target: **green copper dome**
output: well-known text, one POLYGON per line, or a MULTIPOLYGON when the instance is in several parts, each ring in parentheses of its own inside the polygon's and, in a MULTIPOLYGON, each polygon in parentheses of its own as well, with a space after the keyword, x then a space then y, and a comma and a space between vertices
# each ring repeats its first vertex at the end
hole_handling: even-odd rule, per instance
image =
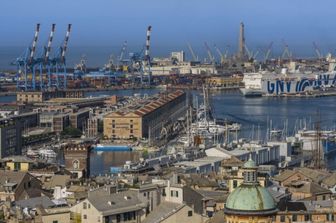
POLYGON ((276 204, 272 196, 269 191, 260 185, 257 179, 257 168, 256 164, 252 159, 250 154, 250 158, 244 165, 244 179, 243 183, 232 192, 227 199, 224 212, 227 214, 252 215, 274 215, 277 211, 276 204))
POLYGON ((276 205, 273 198, 269 192, 263 187, 257 184, 258 185, 246 185, 242 184, 231 193, 227 199, 226 204, 226 208, 229 209, 239 211, 259 211, 276 209, 276 205))
POLYGON ((244 163, 244 168, 256 168, 257 167, 255 162, 250 158, 247 162, 244 163))

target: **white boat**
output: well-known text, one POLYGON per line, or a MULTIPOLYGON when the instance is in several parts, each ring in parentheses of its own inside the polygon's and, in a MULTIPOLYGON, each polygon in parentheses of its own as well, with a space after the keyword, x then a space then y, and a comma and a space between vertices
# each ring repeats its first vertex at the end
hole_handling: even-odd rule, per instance
POLYGON ((51 149, 46 148, 44 149, 39 150, 39 155, 40 157, 45 159, 52 158, 56 158, 57 154, 58 153, 56 153, 51 149))
POLYGON ((263 71, 252 73, 245 73, 243 78, 244 88, 241 88, 240 90, 244 96, 259 96, 263 95, 268 96, 274 96, 290 94, 300 94, 305 92, 309 92, 319 90, 324 90, 330 88, 334 88, 336 85, 336 72, 333 70, 326 72, 305 71, 297 70, 288 71, 287 68, 283 68, 280 72, 273 72, 263 71))
POLYGON ((231 123, 233 124, 229 125, 228 129, 230 130, 228 131, 240 131, 241 129, 241 124, 237 123, 231 123))
POLYGON ((34 150, 30 148, 28 148, 26 156, 27 154, 28 157, 35 158, 39 157, 39 151, 38 150, 34 150))

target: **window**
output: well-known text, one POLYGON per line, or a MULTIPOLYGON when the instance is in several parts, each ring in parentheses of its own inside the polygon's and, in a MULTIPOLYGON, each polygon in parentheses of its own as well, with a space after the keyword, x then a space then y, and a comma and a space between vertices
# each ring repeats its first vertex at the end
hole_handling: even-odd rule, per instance
POLYGON ((175 194, 177 198, 178 196, 178 191, 175 191, 175 194))
POLYGON ((285 215, 281 215, 280 218, 280 222, 285 222, 285 215))
POLYGON ((327 221, 334 221, 334 215, 331 213, 327 214, 326 213, 326 217, 327 221))
POLYGON ((112 124, 112 128, 115 128, 115 124, 112 124))
POLYGON ((172 189, 171 193, 171 197, 175 196, 174 195, 174 191, 172 189))
POLYGON ((146 192, 143 193, 144 197, 146 197, 146 192))
POLYGON ((91 207, 90 202, 88 205, 89 210, 91 207))
POLYGON ((297 221, 297 215, 295 214, 293 214, 292 219, 292 221, 297 221))
POLYGON ((117 222, 121 222, 121 218, 120 214, 117 214, 116 217, 117 222))
POLYGON ((311 217, 311 216, 307 214, 305 215, 304 216, 304 220, 306 221, 310 221, 311 217))
POLYGON ((83 219, 87 219, 87 215, 83 215, 83 219))
POLYGON ((78 169, 79 167, 79 161, 78 160, 74 160, 73 163, 73 167, 74 169, 78 169))
POLYGON ((83 202, 83 209, 87 209, 87 203, 85 202, 83 202))
POLYGON ((133 124, 132 125, 131 123, 130 128, 133 128, 133 124))
POLYGON ((188 217, 190 217, 194 214, 193 213, 192 211, 188 211, 188 217))
POLYGON ((56 220, 54 221, 52 222, 54 223, 58 223, 58 221, 56 220))
POLYGON ((162 196, 165 197, 166 196, 166 192, 164 187, 162 191, 162 196))
POLYGON ((130 129, 130 133, 133 134, 133 129, 130 129))
POLYGON ((14 162, 14 170, 20 170, 21 168, 21 163, 17 162, 14 162))
POLYGON ((238 184, 237 180, 233 180, 233 188, 235 188, 239 185, 238 184))

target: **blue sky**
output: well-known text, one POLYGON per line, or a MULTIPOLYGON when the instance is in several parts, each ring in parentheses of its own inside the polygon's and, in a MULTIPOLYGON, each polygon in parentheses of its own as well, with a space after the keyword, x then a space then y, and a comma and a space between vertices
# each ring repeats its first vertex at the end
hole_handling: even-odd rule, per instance
POLYGON ((55 43, 63 40, 67 22, 73 24, 73 30, 70 41, 70 46, 121 46, 123 41, 127 40, 130 46, 140 46, 144 43, 146 28, 150 23, 153 27, 152 38, 152 46, 168 51, 184 46, 188 40, 195 47, 203 47, 203 42, 208 41, 209 45, 216 44, 222 49, 229 43, 235 50, 237 42, 239 23, 244 21, 247 44, 250 48, 265 47, 273 40, 275 46, 282 46, 282 39, 286 40, 290 47, 299 49, 312 48, 312 41, 316 41, 322 50, 329 51, 336 49, 336 24, 335 19, 336 1, 331 0, 197 0, 63 0, 1 0, 0 27, 1 32, 0 39, 0 46, 24 46, 31 43, 36 22, 41 22, 41 43, 45 42, 50 29, 51 23, 57 23, 55 43))

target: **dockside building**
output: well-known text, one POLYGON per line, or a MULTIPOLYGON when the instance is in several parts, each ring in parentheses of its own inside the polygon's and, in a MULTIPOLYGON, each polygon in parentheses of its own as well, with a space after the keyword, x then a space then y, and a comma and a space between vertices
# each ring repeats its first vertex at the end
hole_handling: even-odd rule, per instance
POLYGON ((151 142, 156 142, 171 130, 173 125, 181 118, 185 116, 187 107, 186 93, 182 91, 177 91, 169 93, 161 93, 141 102, 142 103, 137 102, 127 107, 108 114, 104 117, 104 137, 111 139, 116 139, 147 138, 151 144, 151 142))

